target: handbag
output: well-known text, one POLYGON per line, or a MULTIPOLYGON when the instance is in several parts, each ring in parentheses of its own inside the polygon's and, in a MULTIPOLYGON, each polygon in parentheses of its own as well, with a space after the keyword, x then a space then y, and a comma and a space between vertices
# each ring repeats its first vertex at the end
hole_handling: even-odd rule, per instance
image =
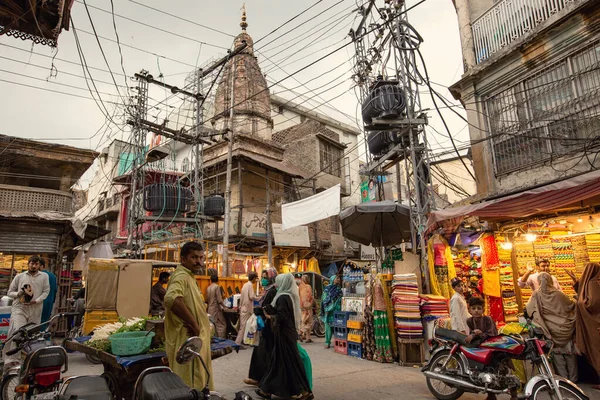
POLYGON ((256 320, 257 326, 257 331, 262 331, 264 329, 265 325, 265 323, 262 317, 263 316, 257 316, 257 322, 256 320))

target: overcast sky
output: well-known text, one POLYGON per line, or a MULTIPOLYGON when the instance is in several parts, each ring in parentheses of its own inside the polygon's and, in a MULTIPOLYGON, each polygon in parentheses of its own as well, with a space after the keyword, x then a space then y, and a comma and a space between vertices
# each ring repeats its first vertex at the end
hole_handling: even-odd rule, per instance
MULTIPOLYGON (((6 36, 0 36, 0 121, 0 134, 50 141, 99 150, 115 138, 127 139, 129 130, 111 124, 107 130, 106 117, 91 96, 84 78, 73 29, 61 33, 57 52, 51 48, 6 36)), ((186 76, 194 67, 224 54, 240 30, 241 0, 224 0, 217 2, 178 0, 168 2, 156 0, 114 0, 115 13, 128 19, 117 16, 115 22, 120 39, 125 73, 130 76, 144 68, 157 77, 162 73, 167 83, 182 87, 186 76), (143 4, 165 12, 151 10, 143 4)), ((269 82, 278 81, 350 41, 347 34, 351 26, 356 26, 355 0, 325 0, 275 33, 267 34, 311 5, 316 1, 248 0, 246 4, 249 25, 248 32, 255 41, 259 63, 269 82)), ((350 78, 354 46, 350 45, 337 53, 284 81, 272 91, 291 99, 302 93, 313 99, 315 90, 320 96, 302 105, 312 108, 327 102, 317 110, 356 126, 357 101, 350 78), (342 66, 318 79, 314 78, 343 63, 342 66)), ((451 0, 427 0, 409 12, 409 20, 425 39, 422 49, 432 81, 447 86, 457 81, 463 70, 456 14, 451 0)), ((107 109, 116 123, 123 122, 122 108, 116 108, 112 103, 122 103, 96 39, 82 0, 75 0, 72 10, 72 17, 85 59, 107 109)), ((86 0, 96 31, 117 85, 136 86, 134 81, 124 78, 111 13, 109 0, 86 0)), ((430 117, 430 145, 436 153, 451 146, 439 117, 432 110, 430 117)), ((468 137, 465 123, 447 110, 442 110, 459 145, 464 144, 468 137)), ((150 110, 150 118, 161 118, 179 103, 177 98, 150 110)), ((164 100, 169 94, 158 88, 152 88, 150 106, 164 100)), ((423 94, 423 105, 430 107, 429 96, 423 94)), ((438 86, 438 90, 450 99, 447 89, 438 86)), ((121 86, 120 95, 125 99, 128 90, 121 86)), ((408 7, 416 4, 417 0, 409 0, 408 7)))

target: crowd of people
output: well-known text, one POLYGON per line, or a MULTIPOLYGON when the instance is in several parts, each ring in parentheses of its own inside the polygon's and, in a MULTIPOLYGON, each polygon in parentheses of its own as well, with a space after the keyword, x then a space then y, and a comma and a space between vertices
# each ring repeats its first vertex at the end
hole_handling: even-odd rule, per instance
MULTIPOLYGON (((540 260, 537 265, 537 271, 530 269, 519 279, 518 284, 522 287, 529 287, 534 291, 526 306, 527 314, 531 317, 534 324, 542 329, 545 336, 553 342, 552 361, 556 373, 574 382, 578 381, 578 355, 583 355, 600 377, 600 263, 587 263, 580 279, 570 272, 577 296, 573 299, 564 294, 557 279, 550 274, 550 263, 546 260, 540 260)), ((461 278, 454 278, 451 283, 455 292, 450 301, 450 321, 453 329, 468 335, 467 342, 497 335, 496 325, 490 317, 483 315, 484 300, 473 296, 468 303, 463 295, 465 289, 461 278)), ((600 384, 593 387, 600 390, 600 384)))
MULTIPOLYGON (((254 273, 250 273, 247 282, 242 289, 240 304, 240 324, 237 342, 242 345, 245 327, 253 313, 264 321, 259 344, 253 351, 246 384, 257 386, 256 393, 263 398, 277 397, 299 399, 312 399, 312 369, 308 355, 298 342, 302 335, 306 338, 303 320, 308 323, 309 316, 305 316, 298 283, 291 274, 277 275, 275 268, 268 268, 262 272, 261 283, 264 292, 259 298, 253 288, 259 277, 254 273)), ((175 362, 176 350, 191 336, 198 336, 206 343, 210 343, 211 333, 208 311, 214 319, 217 333, 224 336, 226 326, 223 317, 224 305, 216 274, 211 275, 211 284, 207 291, 207 306, 204 301, 194 275, 204 268, 204 253, 201 243, 190 242, 181 247, 180 264, 172 275, 164 297, 165 315, 165 344, 167 356, 172 369, 191 387, 202 389, 207 383, 212 391, 213 385, 198 363, 182 365, 175 362)), ((210 346, 203 346, 201 354, 209 372, 212 372, 210 346)))

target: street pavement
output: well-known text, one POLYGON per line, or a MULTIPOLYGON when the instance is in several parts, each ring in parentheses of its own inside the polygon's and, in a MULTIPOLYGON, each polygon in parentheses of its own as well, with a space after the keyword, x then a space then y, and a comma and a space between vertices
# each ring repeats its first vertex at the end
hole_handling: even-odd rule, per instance
MULTIPOLYGON (((314 394, 316 400, 358 399, 363 400, 395 400, 399 399, 422 400, 435 400, 427 388, 424 377, 419 368, 401 367, 397 364, 383 364, 359 359, 334 353, 333 348, 326 350, 322 339, 318 339, 312 344, 302 344, 312 359, 314 394)), ((236 392, 244 390, 255 399, 259 399, 254 392, 254 388, 245 385, 242 381, 246 376, 252 352, 251 348, 213 360, 213 369, 215 389, 228 399, 232 400, 236 392)), ((103 372, 102 366, 91 365, 82 354, 70 354, 69 375, 99 374, 103 372)), ((584 390, 591 400, 600 400, 600 393, 586 385, 582 385, 584 390)), ((460 400, 485 400, 485 395, 465 394, 460 400)), ((509 400, 509 396, 500 396, 499 399, 509 400)))

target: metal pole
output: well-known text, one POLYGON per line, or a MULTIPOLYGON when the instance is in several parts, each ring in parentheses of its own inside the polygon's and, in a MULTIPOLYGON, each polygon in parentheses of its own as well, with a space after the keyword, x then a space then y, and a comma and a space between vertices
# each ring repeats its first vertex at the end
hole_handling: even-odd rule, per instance
POLYGON ((272 243, 271 217, 270 204, 270 184, 268 176, 268 170, 266 173, 267 175, 265 180, 266 184, 266 224, 268 251, 268 263, 270 267, 273 267, 272 243))
POLYGON ((227 139, 228 138, 227 164, 226 171, 225 206, 223 234, 223 266, 224 276, 227 277, 231 276, 231 269, 229 263, 229 256, 228 252, 229 240, 229 230, 231 207, 231 186, 233 142, 234 114, 235 82, 236 66, 234 57, 232 58, 231 75, 231 94, 229 123, 227 139))
MULTIPOLYGON (((203 149, 203 145, 199 139, 200 138, 201 126, 203 122, 203 113, 202 104, 203 100, 198 96, 196 98, 196 113, 195 117, 196 131, 196 142, 194 147, 195 157, 194 175, 196 199, 197 215, 201 212, 203 215, 204 211, 204 190, 203 179, 200 179, 200 169, 202 161, 202 157, 201 153, 203 149)), ((202 93, 202 70, 201 68, 196 71, 196 93, 202 93)), ((198 235, 202 239, 204 226, 202 219, 200 223, 196 222, 199 230, 198 235)))

